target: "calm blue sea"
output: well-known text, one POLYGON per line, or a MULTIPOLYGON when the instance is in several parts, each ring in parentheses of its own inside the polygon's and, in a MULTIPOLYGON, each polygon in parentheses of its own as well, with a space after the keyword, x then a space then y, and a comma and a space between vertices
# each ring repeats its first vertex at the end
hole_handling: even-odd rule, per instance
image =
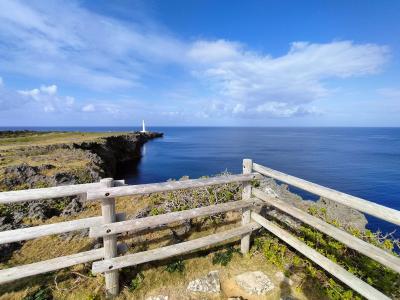
MULTIPOLYGON (((241 163, 243 158, 251 158, 256 162, 277 170, 390 207, 400 210, 400 128, 251 128, 155 127, 149 130, 164 132, 165 136, 147 143, 143 149, 143 156, 138 165, 126 166, 126 173, 121 175, 131 184, 157 182, 188 175, 195 178, 204 175, 213 175, 225 170, 235 173, 241 172, 241 163)), ((389 232, 400 228, 369 216, 369 228, 389 232)), ((82 131, 127 130, 127 128, 93 128, 65 128, 30 128, 38 130, 78 130, 82 131)), ((300 193, 306 199, 316 199, 312 194, 300 193)), ((291 190, 299 192, 296 188, 291 190)))

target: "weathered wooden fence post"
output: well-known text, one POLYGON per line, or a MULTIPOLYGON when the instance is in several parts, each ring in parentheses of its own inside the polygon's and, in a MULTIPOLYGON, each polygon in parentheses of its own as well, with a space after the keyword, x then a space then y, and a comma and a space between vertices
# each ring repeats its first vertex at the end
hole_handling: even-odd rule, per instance
MULTIPOLYGON (((241 253, 246 255, 249 251, 250 245, 250 234, 247 234, 242 237, 241 242, 241 253)), ((248 181, 243 183, 242 200, 250 200, 251 196, 251 182, 248 181)), ((253 164, 251 159, 243 159, 243 174, 250 174, 252 171, 252 164, 253 164)), ((250 209, 248 208, 244 208, 246 209, 242 209, 242 225, 244 225, 250 223, 251 219, 250 214, 250 209)))
MULTIPOLYGON (((107 297, 114 297, 118 295, 119 291, 119 272, 120 271, 116 270, 105 272, 106 293, 107 297)), ((115 202, 115 198, 103 198, 101 204, 101 208, 103 220, 103 224, 106 224, 116 222, 115 202)), ((109 235, 107 236, 103 236, 104 252, 104 259, 112 258, 117 256, 117 235, 109 235)), ((106 187, 113 187, 113 178, 106 178, 101 180, 105 188, 106 187)))

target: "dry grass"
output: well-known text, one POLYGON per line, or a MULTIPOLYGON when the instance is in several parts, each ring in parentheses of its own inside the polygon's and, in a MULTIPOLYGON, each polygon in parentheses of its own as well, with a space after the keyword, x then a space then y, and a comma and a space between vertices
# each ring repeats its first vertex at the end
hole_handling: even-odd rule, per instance
MULTIPOLYGON (((84 179, 87 175, 86 172, 93 163, 91 158, 85 150, 73 148, 73 144, 79 144, 85 142, 94 142, 103 143, 105 137, 127 134, 127 132, 58 132, 40 133, 29 132, 27 133, 21 133, 16 136, 4 137, 0 136, 0 189, 5 190, 9 189, 1 184, 5 178, 5 169, 8 167, 26 164, 32 167, 37 167, 51 164, 51 168, 44 168, 39 174, 50 177, 58 173, 64 172, 69 173, 74 172, 84 179)), ((12 187, 15 189, 27 188, 23 185, 12 187)))
POLYGON ((17 148, 21 146, 41 146, 59 144, 79 143, 80 142, 91 141, 102 138, 112 136, 123 134, 125 134, 128 132, 56 132, 42 133, 38 132, 37 134, 31 135, 23 135, 16 137, 12 137, 0 138, 0 150, 13 149, 17 148))
MULTIPOLYGON (((232 277, 239 273, 254 270, 261 270, 275 280, 274 274, 278 271, 274 266, 266 262, 264 256, 260 253, 255 253, 251 256, 243 257, 236 252, 228 266, 213 265, 212 260, 214 252, 226 248, 226 244, 206 250, 181 257, 185 265, 184 273, 170 273, 166 271, 166 266, 171 260, 151 263, 142 265, 137 268, 125 268, 121 273, 121 293, 117 299, 145 299, 149 296, 158 294, 169 295, 170 299, 224 299, 228 296, 233 296, 235 292, 232 283, 232 277), (197 277, 205 275, 212 270, 219 270, 223 291, 219 296, 204 296, 187 293, 186 288, 189 281, 197 277), (137 272, 141 272, 144 278, 139 287, 132 291, 130 287, 131 280, 136 276, 137 272)), ((46 287, 50 289, 55 299, 79 300, 84 299, 104 299, 104 280, 103 275, 92 275, 90 270, 91 264, 83 264, 66 269, 21 280, 0 286, 0 299, 20 299, 38 289, 46 287)), ((15 252, 7 264, 0 265, 0 269, 43 260, 88 250, 93 244, 92 240, 78 234, 69 239, 53 236, 45 237, 26 242, 21 249, 15 252)), ((131 246, 129 252, 136 252, 159 247, 175 242, 170 228, 163 229, 137 235, 125 236, 120 239, 131 246)), ((237 225, 239 218, 238 213, 229 213, 223 223, 217 225, 210 223, 202 226, 200 230, 193 230, 185 237, 185 241, 228 229, 237 225)), ((124 197, 117 200, 117 211, 132 214, 153 203, 153 197, 124 197)), ((283 287, 267 298, 255 298, 259 299, 279 299, 281 292, 294 295, 300 299, 305 299, 303 295, 293 288, 283 287)), ((100 211, 99 203, 88 203, 85 211, 72 219, 99 215, 100 211)), ((73 218, 53 217, 45 222, 46 224, 64 221, 73 218)), ((30 220, 30 225, 39 225, 38 221, 30 220)), ((172 224, 171 227, 178 226, 180 224, 172 224)), ((279 282, 275 281, 275 285, 279 286, 279 282)), ((239 245, 234 241, 233 245, 239 245)))
POLYGON ((52 164, 55 168, 48 171, 50 173, 45 175, 52 175, 52 173, 77 168, 85 167, 90 162, 84 150, 68 148, 64 147, 74 143, 91 142, 101 142, 101 139, 106 137, 124 134, 127 134, 123 132, 97 132, 93 133, 87 132, 52 132, 50 133, 39 133, 32 135, 4 138, 0 138, 0 168, 25 163, 31 166, 38 166, 48 164, 52 164), (52 146, 48 149, 46 146, 52 146))

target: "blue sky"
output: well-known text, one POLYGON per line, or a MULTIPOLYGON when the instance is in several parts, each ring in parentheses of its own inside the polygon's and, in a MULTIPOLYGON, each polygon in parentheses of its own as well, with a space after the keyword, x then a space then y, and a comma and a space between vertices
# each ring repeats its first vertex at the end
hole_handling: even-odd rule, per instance
POLYGON ((61 1, 31 1, 1 0, 0 8, 0 126, 132 126, 144 119, 151 125, 198 126, 400 126, 400 1, 172 1, 61 1))

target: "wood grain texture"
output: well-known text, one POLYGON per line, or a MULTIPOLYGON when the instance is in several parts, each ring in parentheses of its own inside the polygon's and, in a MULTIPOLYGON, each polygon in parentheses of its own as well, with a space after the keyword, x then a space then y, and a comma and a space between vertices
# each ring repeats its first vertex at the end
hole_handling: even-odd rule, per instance
POLYGON ((87 183, 89 184, 68 185, 60 186, 45 188, 33 189, 14 191, 4 192, 0 192, 0 204, 15 203, 27 201, 31 201, 47 199, 78 195, 83 194, 90 190, 96 190, 101 187, 101 183, 87 183))
MULTIPOLYGON (((36 226, 0 232, 0 244, 29 240, 41 237, 50 235, 63 233, 85 229, 96 225, 100 226, 104 219, 100 216, 98 217, 93 217, 69 221, 43 225, 36 226)), ((116 215, 117 221, 125 221, 125 213, 117 213, 116 215)))
MULTIPOLYGON (((101 204, 102 218, 103 224, 107 224, 112 223, 116 221, 115 204, 115 198, 104 198, 101 200, 101 204)), ((113 270, 111 271, 107 271, 105 274, 106 294, 112 297, 117 296, 119 292, 119 270, 113 270)), ((104 259, 108 259, 116 257, 118 255, 117 250, 117 235, 109 235, 103 237, 104 259)), ((109 187, 113 186, 113 178, 107 178, 100 181, 104 186, 109 187)))
POLYGON ((210 178, 200 179, 195 179, 180 181, 170 181, 161 183, 121 186, 119 187, 103 188, 88 191, 87 198, 89 200, 95 200, 105 198, 110 198, 124 196, 155 193, 186 189, 196 188, 239 182, 250 181, 255 178, 259 178, 260 174, 250 174, 244 175, 240 174, 238 175, 224 175, 210 178))
POLYGON ((400 225, 400 211, 393 209, 350 195, 328 188, 319 185, 269 168, 263 166, 255 163, 253 165, 253 170, 266 176, 270 177, 320 196, 342 204, 368 214, 395 224, 400 225))
POLYGON ((273 234, 311 260, 331 274, 348 286, 363 296, 368 299, 391 299, 385 295, 360 279, 347 271, 342 267, 336 264, 324 256, 302 242, 285 230, 274 224, 255 212, 251 212, 251 218, 273 234))
MULTIPOLYGON (((243 183, 242 198, 243 201, 249 201, 251 197, 251 188, 252 190, 251 182, 247 181, 243 183)), ((241 253, 246 255, 249 251, 250 247, 250 234, 249 234, 242 236, 241 243, 241 253)), ((252 170, 252 160, 250 159, 244 159, 242 165, 243 171, 242 171, 244 175, 251 174, 252 170)), ((245 225, 251 222, 250 214, 250 209, 248 208, 243 208, 242 211, 242 225, 245 225)))
POLYGON ((104 254, 104 249, 100 248, 67 256, 60 257, 52 259, 39 262, 11 268, 0 270, 0 284, 8 283, 8 282, 27 277, 31 276, 45 273, 57 270, 79 264, 93 261, 98 260, 103 258, 104 254))
POLYGON ((208 216, 229 211, 238 210, 244 208, 253 206, 259 204, 254 201, 237 201, 204 207, 196 208, 188 210, 175 212, 159 215, 113 223, 101 225, 94 227, 90 227, 89 236, 93 238, 125 232, 136 232, 149 229, 156 228, 162 225, 194 218, 208 216))
POLYGON ((97 262, 92 265, 92 273, 98 273, 136 265, 152 261, 160 260, 182 254, 191 252, 191 251, 213 245, 217 244, 224 241, 250 233, 255 230, 261 227, 255 223, 250 223, 250 224, 219 233, 189 241, 184 242, 177 244, 156 249, 118 257, 97 262))

